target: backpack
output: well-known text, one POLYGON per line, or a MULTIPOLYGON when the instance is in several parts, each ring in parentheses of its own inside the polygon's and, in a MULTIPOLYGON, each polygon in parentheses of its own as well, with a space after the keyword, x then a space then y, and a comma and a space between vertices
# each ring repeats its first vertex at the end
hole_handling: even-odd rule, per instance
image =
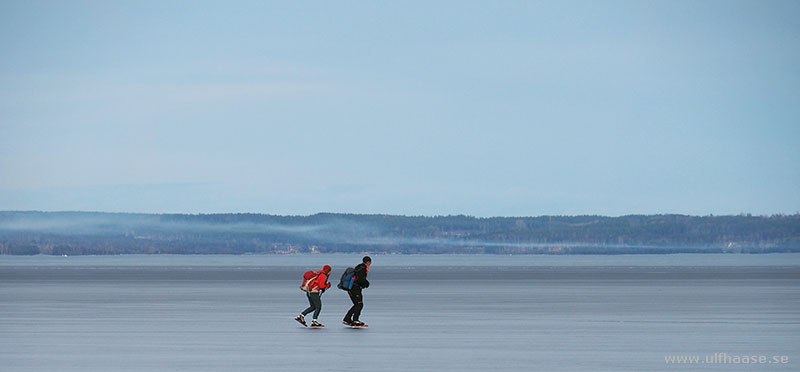
POLYGON ((348 267, 341 276, 340 283, 336 286, 340 289, 347 291, 351 290, 354 284, 355 280, 355 269, 352 267, 348 267))
POLYGON ((303 279, 301 283, 300 289, 305 292, 309 292, 312 288, 309 288, 310 284, 311 286, 317 278, 318 274, 316 272, 312 271, 308 271, 304 273, 303 279))

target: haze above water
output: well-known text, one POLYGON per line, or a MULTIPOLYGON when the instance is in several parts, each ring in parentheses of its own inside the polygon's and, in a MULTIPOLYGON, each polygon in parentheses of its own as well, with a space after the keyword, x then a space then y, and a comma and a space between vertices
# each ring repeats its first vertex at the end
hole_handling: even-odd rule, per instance
POLYGON ((324 330, 305 329, 291 319, 308 304, 298 287, 301 270, 331 264, 336 274, 358 262, 358 255, 234 256, 164 256, 0 257, 0 363, 4 371, 220 371, 344 371, 475 371, 500 370, 583 371, 695 371, 797 371, 800 345, 800 254, 769 255, 521 256, 375 256, 362 319, 371 325, 368 329, 352 330, 339 323, 350 302, 345 293, 334 288, 323 296, 324 307, 320 320, 328 325, 324 330), (665 356, 696 355, 702 360, 717 353, 787 357, 787 364, 666 364, 665 356))
MULTIPOLYGON (((469 255, 375 255, 376 267, 411 266, 617 266, 770 266, 791 265, 800 266, 800 254, 791 253, 787 254, 680 254, 658 255, 469 255)), ((326 264, 344 266, 357 264, 364 255, 356 254, 295 254, 291 255, 134 255, 96 256, 0 256, 0 266, 242 266, 247 267, 270 266, 321 266, 326 264)))

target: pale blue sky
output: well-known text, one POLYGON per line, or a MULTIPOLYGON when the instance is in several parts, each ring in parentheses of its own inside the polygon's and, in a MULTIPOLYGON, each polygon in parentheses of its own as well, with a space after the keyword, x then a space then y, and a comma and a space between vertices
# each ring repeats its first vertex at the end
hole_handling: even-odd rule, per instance
POLYGON ((501 215, 679 213, 689 214, 800 213, 800 1, 669 1, 394 1, 267 2, 179 1, 2 1, 0 9, 0 210, 69 210, 144 212, 312 214, 318 212, 382 213, 417 215, 501 215))

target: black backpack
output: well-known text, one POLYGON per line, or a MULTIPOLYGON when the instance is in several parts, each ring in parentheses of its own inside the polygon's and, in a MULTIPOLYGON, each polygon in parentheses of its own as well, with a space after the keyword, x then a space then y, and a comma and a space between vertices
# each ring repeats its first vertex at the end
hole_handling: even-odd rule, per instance
POLYGON ((344 272, 341 277, 339 284, 336 286, 340 289, 347 291, 351 290, 354 284, 355 280, 355 269, 352 267, 348 267, 344 272))

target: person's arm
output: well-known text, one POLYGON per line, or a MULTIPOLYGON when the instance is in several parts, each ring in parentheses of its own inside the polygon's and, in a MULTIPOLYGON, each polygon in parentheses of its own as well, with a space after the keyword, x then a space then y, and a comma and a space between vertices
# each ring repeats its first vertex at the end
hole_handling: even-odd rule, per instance
POLYGON ((317 281, 318 287, 319 287, 322 292, 326 289, 331 287, 331 285, 328 281, 328 276, 324 274, 320 274, 318 277, 317 281))
POLYGON ((356 282, 360 287, 364 288, 368 288, 370 284, 366 277, 367 277, 367 273, 366 266, 362 265, 358 265, 360 266, 356 272, 356 282))

